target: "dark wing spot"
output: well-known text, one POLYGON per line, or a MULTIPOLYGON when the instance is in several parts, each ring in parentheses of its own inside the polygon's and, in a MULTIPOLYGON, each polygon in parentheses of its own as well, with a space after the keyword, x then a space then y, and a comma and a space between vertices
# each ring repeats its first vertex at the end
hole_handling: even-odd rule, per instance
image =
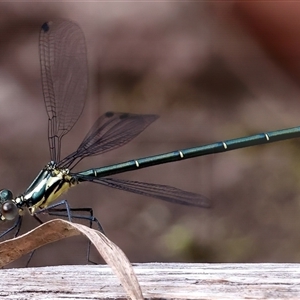
POLYGON ((41 27, 44 32, 50 31, 49 30, 50 28, 48 22, 44 23, 41 27))
POLYGON ((115 114, 112 112, 107 112, 106 111, 105 116, 110 118, 111 117, 115 114))

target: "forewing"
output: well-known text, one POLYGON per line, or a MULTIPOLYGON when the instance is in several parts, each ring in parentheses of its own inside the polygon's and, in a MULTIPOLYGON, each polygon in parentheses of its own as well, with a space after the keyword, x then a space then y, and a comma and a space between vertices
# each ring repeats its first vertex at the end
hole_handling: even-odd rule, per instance
POLYGON ((73 22, 64 20, 56 20, 43 24, 40 33, 40 41, 39 45, 40 55, 42 85, 45 104, 47 113, 49 118, 48 131, 49 144, 51 160, 58 162, 60 159, 60 143, 63 136, 71 130, 81 114, 84 106, 87 90, 87 74, 88 76, 85 38, 79 26, 73 22))

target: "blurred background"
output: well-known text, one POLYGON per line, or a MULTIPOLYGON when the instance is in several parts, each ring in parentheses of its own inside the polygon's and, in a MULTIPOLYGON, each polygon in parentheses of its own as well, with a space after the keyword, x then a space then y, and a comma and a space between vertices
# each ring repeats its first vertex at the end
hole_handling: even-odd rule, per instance
MULTIPOLYGON (((10 188, 16 196, 22 193, 48 161, 47 120, 42 94, 38 50, 38 38, 41 24, 55 18, 71 19, 79 24, 86 36, 89 72, 89 91, 84 113, 74 128, 63 141, 62 157, 69 154, 77 147, 95 120, 106 111, 113 111, 160 115, 159 119, 128 145, 101 156, 86 159, 76 167, 78 171, 170 151, 258 133, 300 125, 300 83, 300 4, 293 2, 232 2, 228 3, 190 2, 44 3, 0 3, 0 188, 10 188)), ((121 174, 119 178, 170 185, 207 196, 213 203, 212 209, 196 209, 172 204, 87 183, 70 190, 65 196, 72 207, 93 207, 95 215, 101 222, 109 238, 121 248, 132 262, 170 261, 201 262, 300 262, 300 240, 298 234, 300 226, 300 169, 299 156, 300 139, 281 142, 197 158, 121 174)), ((81 236, 43 247, 36 252, 30 266, 86 263, 87 241, 81 236)), ((29 214, 24 220, 23 233, 38 225, 29 214)), ((9 266, 25 266, 27 256, 9 266)), ((92 250, 91 260, 103 262, 92 250)), ((6 223, 0 226, 1 232, 11 224, 6 223)))

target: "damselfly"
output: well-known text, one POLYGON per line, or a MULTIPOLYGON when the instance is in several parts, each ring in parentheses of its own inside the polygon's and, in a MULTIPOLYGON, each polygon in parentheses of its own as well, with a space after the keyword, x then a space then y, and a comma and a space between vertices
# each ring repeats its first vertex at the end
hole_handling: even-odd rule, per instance
MULTIPOLYGON (((300 137, 300 127, 297 127, 254 135, 176 151, 138 159, 112 165, 79 172, 72 172, 73 168, 84 158, 105 153, 122 146, 129 142, 139 134, 148 126, 157 119, 157 115, 143 115, 109 112, 100 117, 92 127, 76 151, 60 160, 61 144, 62 138, 70 131, 80 116, 84 107, 87 88, 87 67, 86 48, 84 36, 79 26, 70 21, 58 20, 43 24, 40 34, 40 44, 39 42, 42 84, 45 104, 48 116, 48 137, 51 161, 45 166, 24 193, 15 198, 10 190, 4 189, 0 191, 0 220, 15 220, 14 225, 0 235, 3 236, 21 224, 23 210, 28 209, 31 214, 39 220, 36 215, 42 212, 54 209, 60 205, 65 204, 65 214, 71 221, 71 210, 65 200, 55 203, 58 198, 70 188, 86 181, 97 183, 113 188, 147 196, 174 203, 206 208, 210 207, 210 200, 201 195, 181 190, 170 186, 106 177, 120 173, 175 161, 267 143, 293 138, 300 137)), ((102 230, 102 226, 98 223, 100 230, 102 230)))

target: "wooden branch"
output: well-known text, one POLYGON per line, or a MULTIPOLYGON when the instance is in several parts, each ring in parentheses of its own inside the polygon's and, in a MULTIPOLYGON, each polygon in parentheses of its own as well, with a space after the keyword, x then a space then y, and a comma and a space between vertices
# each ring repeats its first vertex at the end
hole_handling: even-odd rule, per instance
MULTIPOLYGON (((300 264, 204 264, 166 263, 148 263, 146 264, 134 264, 134 270, 141 286, 144 298, 150 299, 267 299, 300 299, 300 264)), ((33 268, 9 269, 0 269, 0 299, 107 299, 126 298, 126 294, 118 279, 107 265, 87 265, 85 266, 64 266, 33 268)))

